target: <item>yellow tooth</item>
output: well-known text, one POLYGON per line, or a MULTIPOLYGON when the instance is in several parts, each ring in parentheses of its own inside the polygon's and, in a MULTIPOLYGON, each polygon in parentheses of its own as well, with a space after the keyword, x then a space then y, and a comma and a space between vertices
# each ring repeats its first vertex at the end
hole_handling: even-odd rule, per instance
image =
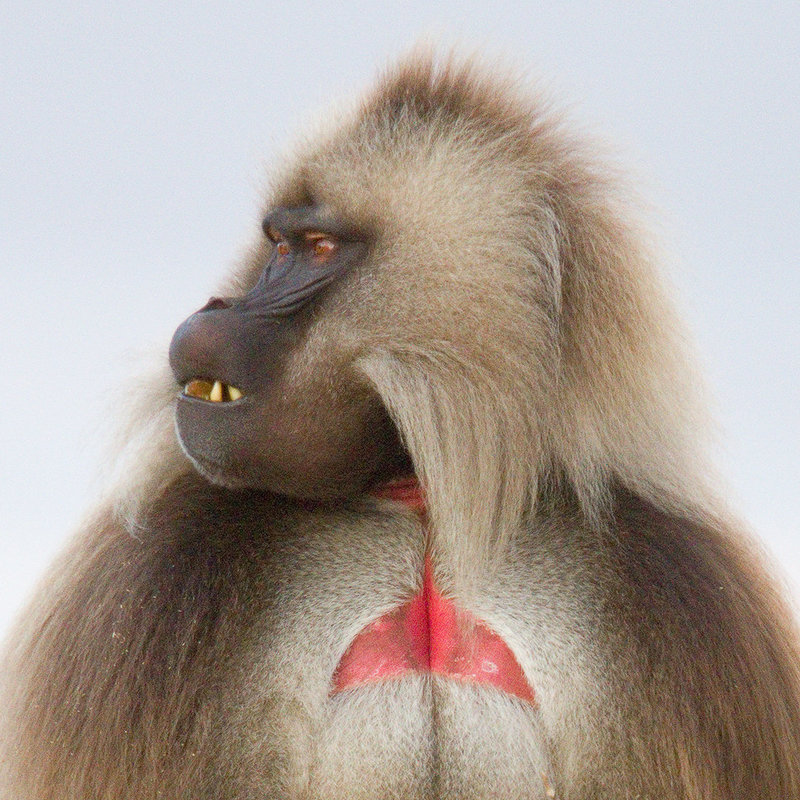
POLYGON ((222 402, 223 398, 223 387, 221 381, 215 381, 211 390, 209 394, 209 400, 213 402, 222 402))
POLYGON ((233 386, 228 386, 228 393, 231 401, 235 401, 241 398, 243 394, 239 389, 233 386))

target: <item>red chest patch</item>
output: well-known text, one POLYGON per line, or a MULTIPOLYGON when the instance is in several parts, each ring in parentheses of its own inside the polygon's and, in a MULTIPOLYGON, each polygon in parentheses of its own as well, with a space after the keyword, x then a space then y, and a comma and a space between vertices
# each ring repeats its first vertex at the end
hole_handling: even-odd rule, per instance
MULTIPOLYGON (((430 557, 426 557, 422 590, 408 602, 369 624, 353 641, 337 667, 333 680, 333 693, 365 684, 397 677, 410 672, 432 672, 461 680, 489 685, 533 703, 534 693, 511 650, 497 634, 471 614, 456 607, 451 600, 441 595, 434 582, 430 557)), ((424 499, 415 480, 385 486, 377 495, 401 501, 420 512, 424 512, 424 499)))

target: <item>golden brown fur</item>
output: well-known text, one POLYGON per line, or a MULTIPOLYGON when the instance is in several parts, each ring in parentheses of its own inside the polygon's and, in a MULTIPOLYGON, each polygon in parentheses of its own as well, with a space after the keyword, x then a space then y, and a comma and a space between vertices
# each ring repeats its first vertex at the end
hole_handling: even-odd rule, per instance
MULTIPOLYGON (((268 207, 321 203, 375 238, 363 267, 333 291, 289 359, 286 375, 300 409, 308 396, 335 410, 358 393, 375 392, 389 412, 429 497, 429 533, 405 509, 358 494, 335 506, 309 506, 263 492, 225 490, 198 477, 180 451, 172 427, 175 380, 159 375, 132 414, 109 493, 51 572, 9 642, 2 673, 4 718, 0 724, 0 799, 7 800, 93 800, 97 798, 514 798, 696 800, 800 800, 800 658, 794 625, 755 547, 743 539, 713 498, 704 453, 705 421, 677 328, 648 251, 617 186, 543 105, 471 64, 415 55, 387 74, 376 89, 326 133, 303 144, 275 180, 268 207), (418 675, 329 700, 331 674, 348 643, 365 624, 411 595, 418 584, 428 534, 446 591, 505 637, 537 692, 536 709, 495 692, 418 675)), ((227 289, 248 290, 257 278, 270 245, 260 241, 227 289)))

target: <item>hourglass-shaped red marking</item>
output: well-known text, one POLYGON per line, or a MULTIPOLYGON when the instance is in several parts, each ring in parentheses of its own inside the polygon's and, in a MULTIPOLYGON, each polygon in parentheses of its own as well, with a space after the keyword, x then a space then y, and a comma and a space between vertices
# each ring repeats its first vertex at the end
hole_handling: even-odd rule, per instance
MULTIPOLYGON (((430 672, 474 683, 487 684, 533 703, 534 693, 517 660, 506 643, 484 623, 468 612, 460 609, 439 591, 434 582, 431 557, 426 555, 422 588, 410 601, 371 622, 355 638, 342 658, 334 674, 332 694, 362 685, 397 677, 410 672, 430 672)), ((377 495, 400 501, 424 514, 424 498, 415 479, 410 480, 383 487, 377 495)))

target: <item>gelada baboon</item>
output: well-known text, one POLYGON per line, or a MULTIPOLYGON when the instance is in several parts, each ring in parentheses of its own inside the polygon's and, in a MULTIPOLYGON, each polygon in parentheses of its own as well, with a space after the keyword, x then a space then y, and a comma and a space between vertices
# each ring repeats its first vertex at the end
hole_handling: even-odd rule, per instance
POLYGON ((416 54, 389 72, 369 95, 281 163, 264 212, 262 234, 233 280, 178 328, 169 350, 170 369, 150 384, 140 385, 118 480, 50 573, 7 646, 1 739, 3 800, 229 799, 279 798, 773 800, 800 798, 800 659, 791 618, 756 549, 742 537, 710 487, 694 380, 646 245, 613 181, 541 103, 470 62, 416 54))

